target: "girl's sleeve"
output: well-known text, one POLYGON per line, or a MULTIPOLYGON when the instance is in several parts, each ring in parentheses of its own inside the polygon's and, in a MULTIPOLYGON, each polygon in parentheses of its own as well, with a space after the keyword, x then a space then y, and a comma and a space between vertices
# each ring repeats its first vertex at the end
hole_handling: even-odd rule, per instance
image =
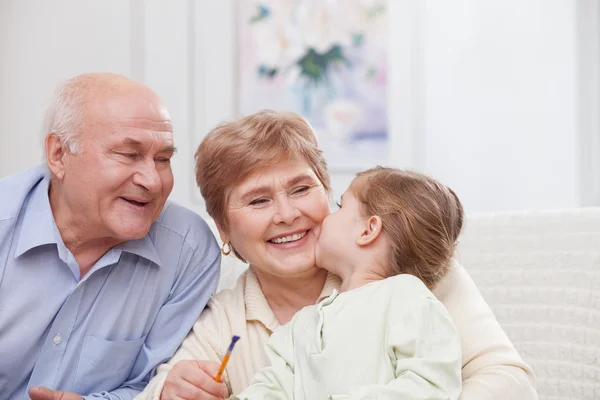
POLYGON ((293 400, 294 396, 294 361, 293 320, 276 329, 265 344, 265 349, 271 366, 261 369, 256 373, 250 386, 245 389, 240 393, 230 398, 230 400, 260 400, 264 399, 275 400, 293 400))

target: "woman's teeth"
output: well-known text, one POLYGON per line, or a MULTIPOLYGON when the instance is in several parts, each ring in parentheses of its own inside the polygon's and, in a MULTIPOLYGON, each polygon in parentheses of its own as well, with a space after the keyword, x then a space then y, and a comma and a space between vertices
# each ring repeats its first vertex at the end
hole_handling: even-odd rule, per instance
POLYGON ((304 232, 295 234, 288 236, 277 238, 270 240, 270 242, 277 244, 285 243, 290 242, 296 241, 302 238, 306 235, 307 231, 304 232))

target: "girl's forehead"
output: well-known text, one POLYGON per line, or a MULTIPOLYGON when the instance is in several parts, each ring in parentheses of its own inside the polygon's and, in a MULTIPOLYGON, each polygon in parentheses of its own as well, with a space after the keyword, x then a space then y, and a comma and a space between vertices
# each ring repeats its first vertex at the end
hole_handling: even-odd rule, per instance
POLYGON ((363 177, 356 177, 354 179, 346 190, 346 192, 349 192, 355 195, 358 193, 360 193, 366 189, 367 183, 366 179, 363 177))

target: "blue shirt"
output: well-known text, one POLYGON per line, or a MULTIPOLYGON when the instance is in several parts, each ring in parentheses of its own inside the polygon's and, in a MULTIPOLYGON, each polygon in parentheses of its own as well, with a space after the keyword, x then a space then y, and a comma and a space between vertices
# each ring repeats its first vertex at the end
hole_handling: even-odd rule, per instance
POLYGON ((51 211, 48 195, 49 181, 42 165, 0 180, 0 399, 29 399, 27 391, 31 386, 46 386, 50 388, 75 392, 87 398, 131 399, 145 387, 154 366, 171 357, 216 289, 219 277, 220 251, 212 232, 204 220, 196 214, 169 201, 144 239, 126 242, 108 250, 81 281, 78 264, 61 239, 51 211))

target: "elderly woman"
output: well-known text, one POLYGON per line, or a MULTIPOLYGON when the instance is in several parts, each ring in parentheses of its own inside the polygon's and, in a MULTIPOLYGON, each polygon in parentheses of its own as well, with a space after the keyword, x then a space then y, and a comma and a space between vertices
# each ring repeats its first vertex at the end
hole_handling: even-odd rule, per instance
MULTIPOLYGON (((315 265, 314 247, 317 239, 315 229, 329 212, 330 181, 323 156, 310 125, 297 114, 263 111, 215 128, 204 138, 196 153, 196 177, 208 212, 215 221, 223 244, 223 255, 234 254, 251 265, 233 288, 222 291, 213 297, 172 359, 158 368, 155 376, 140 397, 155 399, 217 399, 239 392, 250 384, 254 373, 268 364, 263 345, 277 327, 288 322, 297 311, 327 296, 340 285, 340 279, 315 265), (224 374, 224 383, 216 383, 213 378, 233 335, 241 336, 224 374)), ((537 398, 532 371, 523 361, 503 331, 464 268, 454 262, 444 280, 433 291, 450 313, 461 337, 462 353, 463 400, 525 400, 537 398)))

